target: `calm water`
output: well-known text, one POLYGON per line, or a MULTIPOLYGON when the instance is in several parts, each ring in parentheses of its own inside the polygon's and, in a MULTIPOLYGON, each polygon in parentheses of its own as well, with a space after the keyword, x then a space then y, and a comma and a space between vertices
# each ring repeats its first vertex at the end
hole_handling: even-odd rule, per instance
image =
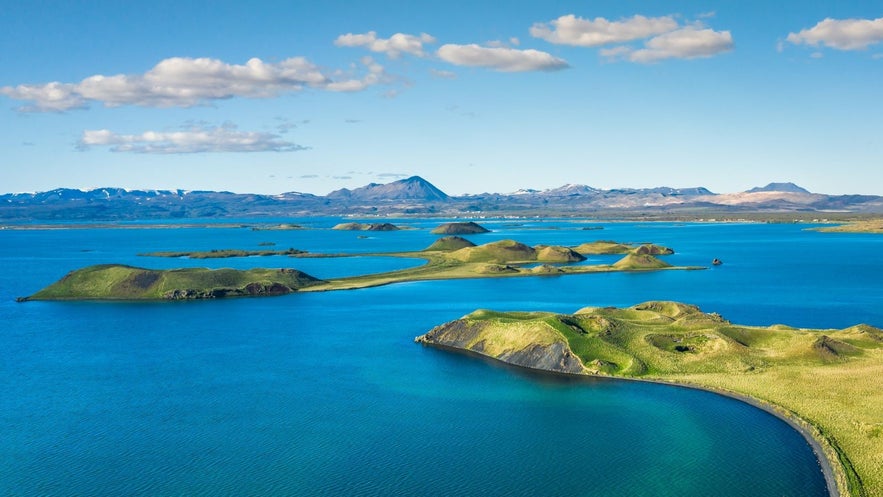
MULTIPOLYGON (((419 230, 369 234, 323 230, 255 232, 237 229, 0 231, 0 495, 582 495, 705 495, 800 496, 825 495, 824 483, 811 450, 800 435, 772 416, 730 399, 687 389, 609 380, 571 380, 540 375, 413 344, 413 337, 477 308, 572 311, 587 305, 630 305, 655 298, 688 301, 740 323, 842 328, 860 322, 883 326, 882 237, 805 232, 797 225, 606 224, 602 231, 581 231, 582 224, 565 221, 484 223, 496 232, 471 237, 476 243, 511 237, 527 243, 575 244, 600 238, 663 243, 676 249, 672 264, 704 265, 717 256, 725 265, 704 271, 410 283, 364 290, 209 302, 157 303, 13 303, 78 267, 111 261, 158 268, 194 265, 216 267, 296 267, 322 278, 410 267, 420 261, 371 257, 307 260, 279 257, 191 261, 137 256, 148 251, 256 247, 262 241, 317 252, 368 252, 421 249, 437 238, 426 230, 439 222, 406 220, 419 230)), ((335 224, 335 218, 300 221, 322 228, 335 224)))

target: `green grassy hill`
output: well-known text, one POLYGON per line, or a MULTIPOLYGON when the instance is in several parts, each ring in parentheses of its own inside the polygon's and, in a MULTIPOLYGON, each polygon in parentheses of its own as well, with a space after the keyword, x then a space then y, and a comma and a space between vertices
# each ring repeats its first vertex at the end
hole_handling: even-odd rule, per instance
POLYGON ((777 412, 795 419, 819 440, 835 468, 839 486, 847 495, 883 495, 883 389, 879 378, 883 378, 883 331, 864 324, 840 330, 797 329, 785 326, 757 327, 734 325, 716 314, 702 313, 697 307, 673 302, 650 302, 624 309, 588 307, 569 315, 540 312, 497 312, 482 310, 437 327, 417 339, 421 343, 468 350, 521 366, 552 371, 661 380, 745 395, 773 407, 777 412))
POLYGON ((445 223, 431 230, 431 234, 457 235, 464 234, 475 234, 486 233, 491 231, 476 223, 471 221, 469 222, 457 222, 445 223))
POLYGON ((621 254, 635 253, 642 255, 667 255, 675 253, 672 249, 658 245, 652 244, 648 244, 634 245, 605 240, 599 240, 592 242, 587 242, 573 248, 573 250, 581 254, 586 255, 621 254))
POLYGON ((440 238, 423 251, 451 251, 463 248, 477 246, 474 243, 464 238, 457 236, 447 236, 440 238))
POLYGON ((304 287, 324 283, 314 277, 293 269, 252 269, 248 270, 191 268, 168 270, 153 270, 121 265, 97 265, 71 272, 57 282, 31 296, 26 300, 86 300, 90 299, 113 300, 201 299, 237 296, 262 296, 287 294, 304 287))
POLYGON ((488 262, 507 263, 539 261, 544 262, 574 262, 584 260, 583 256, 566 247, 538 245, 537 247, 532 247, 513 240, 502 240, 472 247, 467 247, 451 252, 448 257, 463 262, 488 262))

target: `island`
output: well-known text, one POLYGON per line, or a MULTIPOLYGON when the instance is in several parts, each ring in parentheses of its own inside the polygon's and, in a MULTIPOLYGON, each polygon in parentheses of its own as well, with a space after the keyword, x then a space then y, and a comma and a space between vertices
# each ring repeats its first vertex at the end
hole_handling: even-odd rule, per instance
POLYGON ((124 265, 105 264, 92 266, 70 272, 60 280, 29 297, 19 298, 18 301, 39 300, 190 300, 242 296, 273 296, 286 294, 325 282, 294 269, 251 269, 247 270, 192 268, 164 270, 153 270, 124 265))
MULTIPOLYGON (((178 258, 205 259, 220 258, 246 257, 263 256, 294 256, 304 254, 307 252, 298 249, 291 248, 284 250, 253 250, 231 249, 214 249, 206 251, 184 251, 180 252, 168 251, 164 251, 144 253, 138 253, 139 256, 155 257, 178 258)), ((265 245, 265 241, 260 245, 265 245)))
POLYGON ((455 235, 468 234, 478 234, 491 232, 488 229, 474 222, 451 222, 442 224, 430 231, 433 234, 455 235))
POLYGON ((482 355, 513 365, 564 374, 591 375, 661 382, 705 389, 739 398, 780 416, 802 432, 811 442, 826 470, 826 479, 833 494, 864 496, 883 494, 883 415, 883 389, 879 388, 883 369, 883 330, 863 324, 840 330, 799 329, 781 325, 762 327, 736 325, 716 314, 702 312, 698 307, 681 303, 654 301, 627 308, 587 307, 569 315, 541 312, 498 312, 480 309, 459 319, 441 325, 414 339, 418 343, 482 355))
POLYGON ((418 267, 380 273, 324 280, 293 269, 254 269, 248 270, 195 268, 158 270, 108 264, 87 267, 70 273, 57 282, 29 297, 23 297, 18 300, 166 300, 281 295, 295 291, 326 291, 363 288, 410 281, 475 278, 561 275, 619 271, 639 271, 691 269, 706 269, 702 267, 675 267, 649 253, 653 250, 644 245, 636 247, 612 264, 577 264, 586 258, 569 247, 546 245, 531 246, 512 240, 503 240, 478 246, 460 237, 443 237, 423 250, 408 252, 324 254, 294 250, 257 252, 231 249, 218 251, 190 252, 160 252, 146 255, 170 257, 240 257, 254 254, 263 255, 283 254, 298 258, 330 258, 380 256, 424 259, 426 263, 418 267))
POLYGON ((334 230, 357 231, 397 231, 402 229, 401 227, 388 223, 365 223, 349 222, 347 223, 340 223, 331 228, 334 230))

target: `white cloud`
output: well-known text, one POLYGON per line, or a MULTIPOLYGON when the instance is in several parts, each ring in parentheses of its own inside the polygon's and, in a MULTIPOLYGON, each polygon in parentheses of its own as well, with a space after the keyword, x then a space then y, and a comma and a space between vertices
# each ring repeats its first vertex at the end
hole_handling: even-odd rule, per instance
POLYGON ((384 53, 391 58, 398 58, 403 52, 420 57, 425 56, 423 45, 425 43, 435 43, 435 38, 428 34, 413 35, 401 33, 397 33, 386 39, 378 38, 375 31, 369 31, 368 33, 360 34, 348 33, 344 35, 340 35, 334 42, 335 46, 348 47, 357 47, 362 46, 374 52, 384 53))
POLYGON ((567 62, 548 53, 531 49, 524 50, 501 47, 485 47, 475 44, 462 45, 454 44, 446 44, 439 48, 437 54, 441 59, 454 65, 467 66, 487 67, 498 71, 505 72, 550 71, 568 68, 567 62))
POLYGON ((384 69, 369 58, 363 62, 368 71, 361 79, 350 72, 336 72, 333 77, 326 74, 317 66, 303 57, 294 57, 275 63, 268 63, 256 58, 249 59, 244 65, 229 64, 217 59, 175 57, 163 60, 144 74, 128 75, 94 75, 76 83, 53 82, 44 84, 0 87, 0 94, 14 99, 33 102, 19 109, 25 111, 63 111, 87 107, 90 101, 102 102, 107 107, 134 105, 149 107, 188 107, 205 103, 213 100, 237 97, 262 98, 274 97, 284 93, 301 91, 305 88, 332 91, 359 91, 383 81, 384 69))
POLYGON ((691 26, 657 36, 647 41, 642 49, 634 49, 623 46, 601 51, 601 55, 610 58, 619 58, 640 63, 650 63, 665 59, 675 58, 683 59, 706 58, 724 52, 732 50, 733 46, 732 34, 728 31, 715 31, 711 29, 701 29, 691 26))
POLYGON ((828 18, 821 21, 811 28, 802 30, 797 33, 789 33, 786 40, 794 44, 805 44, 815 46, 822 45, 841 50, 855 50, 864 49, 873 44, 883 42, 883 17, 871 20, 867 19, 846 19, 840 20, 828 18))
POLYGON ((675 30, 678 26, 678 22, 671 16, 657 17, 647 17, 639 15, 617 21, 612 21, 599 17, 593 20, 581 18, 572 14, 559 17, 547 23, 535 23, 529 31, 532 36, 557 44, 591 47, 614 43, 618 43, 641 39, 675 30))
POLYGON ((229 124, 221 126, 196 126, 180 131, 146 131, 140 134, 119 134, 106 129, 84 131, 77 147, 87 149, 93 147, 108 147, 113 152, 124 152, 166 154, 175 154, 217 152, 261 152, 265 151, 286 152, 305 150, 309 148, 281 139, 278 135, 264 132, 246 132, 237 130, 236 126, 229 124))

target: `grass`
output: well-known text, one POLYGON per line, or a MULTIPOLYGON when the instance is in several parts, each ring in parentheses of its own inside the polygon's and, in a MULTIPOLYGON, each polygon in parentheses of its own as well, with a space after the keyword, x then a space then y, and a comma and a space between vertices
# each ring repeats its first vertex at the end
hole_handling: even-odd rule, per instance
POLYGON ((810 230, 824 232, 853 233, 883 233, 883 218, 879 218, 875 219, 867 219, 851 221, 841 225, 810 228, 810 230))
POLYGON ((71 272, 57 282, 31 296, 26 300, 125 300, 196 299, 256 295, 277 295, 289 293, 306 287, 323 282, 299 271, 288 269, 253 269, 247 270, 191 268, 167 270, 154 270, 122 265, 97 265, 71 272))
POLYGON ((423 251, 454 251, 463 248, 476 246, 477 245, 468 240, 458 236, 447 236, 440 238, 423 251))
POLYGON ((364 288, 403 282, 451 279, 547 276, 619 271, 633 271, 667 269, 702 269, 696 268, 672 267, 651 255, 630 254, 615 265, 554 265, 546 264, 531 268, 523 265, 538 262, 553 262, 564 263, 582 260, 582 256, 567 247, 538 245, 531 247, 509 239, 478 246, 469 246, 454 250, 428 250, 413 252, 326 254, 314 254, 292 249, 285 251, 261 251, 223 250, 203 252, 157 252, 146 255, 173 257, 236 257, 250 255, 287 255, 298 258, 322 258, 368 256, 382 256, 420 258, 426 260, 426 264, 413 268, 389 272, 333 279, 322 281, 302 273, 303 281, 291 281, 276 275, 276 269, 255 269, 246 271, 194 269, 156 271, 126 266, 92 266, 75 272, 25 300, 32 299, 166 299, 176 291, 190 290, 181 298, 211 298, 215 296, 253 295, 246 287, 251 283, 260 283, 267 288, 260 295, 279 293, 269 288, 275 284, 287 286, 292 290, 307 291, 326 291, 364 288), (145 275, 158 275, 156 286, 142 289, 141 280, 153 277, 145 275), (224 282, 204 280, 210 273, 215 280, 227 272, 236 277, 224 282), (177 278, 178 272, 187 276, 182 279, 177 278))
POLYGON ((625 254, 634 253, 641 255, 668 255, 675 252, 671 249, 663 246, 652 244, 628 244, 605 240, 599 240, 597 241, 584 243, 573 248, 573 250, 583 255, 625 254))
POLYGON ((469 222, 457 222, 445 223, 431 230, 431 234, 459 235, 460 234, 475 234, 486 233, 491 231, 476 223, 471 221, 469 222))
MULTIPOLYGON (((883 375, 883 331, 866 325, 837 330, 796 329, 785 326, 755 327, 735 325, 715 314, 705 314, 694 306, 671 302, 651 302, 625 309, 587 307, 570 316, 547 313, 505 313, 478 311, 454 322, 469 321, 480 334, 470 338, 469 343, 480 343, 487 335, 510 349, 494 352, 476 351, 497 358, 534 345, 535 337, 542 336, 542 343, 550 343, 550 333, 556 334, 583 363, 584 373, 678 383, 747 396, 794 420, 817 438, 833 466, 837 484, 844 496, 883 495, 883 390, 880 379, 883 375)), ((426 342, 445 345, 445 325, 441 325, 426 342)))

